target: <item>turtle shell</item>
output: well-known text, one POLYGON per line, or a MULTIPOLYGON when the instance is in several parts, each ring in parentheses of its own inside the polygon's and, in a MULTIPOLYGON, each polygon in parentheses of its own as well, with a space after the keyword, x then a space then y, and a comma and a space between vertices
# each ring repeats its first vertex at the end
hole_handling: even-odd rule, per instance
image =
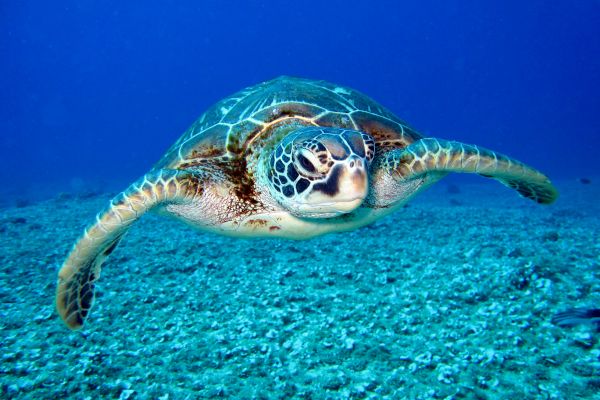
POLYGON ((182 135, 157 164, 154 168, 188 168, 208 159, 234 159, 243 156, 257 139, 263 139, 271 133, 275 127, 286 125, 312 125, 353 129, 369 133, 375 140, 377 149, 389 147, 404 147, 422 137, 385 108, 368 97, 352 89, 336 85, 328 82, 283 76, 278 78, 250 87, 220 101, 209 109, 182 135))

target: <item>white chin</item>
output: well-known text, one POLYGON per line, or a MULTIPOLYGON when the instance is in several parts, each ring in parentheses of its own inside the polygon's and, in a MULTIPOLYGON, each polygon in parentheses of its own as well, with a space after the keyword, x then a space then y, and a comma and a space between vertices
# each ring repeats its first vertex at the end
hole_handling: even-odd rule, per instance
POLYGON ((339 201, 326 203, 312 204, 298 204, 297 207, 299 214, 306 217, 327 218, 334 217, 338 215, 345 214, 353 211, 361 205, 365 198, 358 198, 347 201, 339 201))

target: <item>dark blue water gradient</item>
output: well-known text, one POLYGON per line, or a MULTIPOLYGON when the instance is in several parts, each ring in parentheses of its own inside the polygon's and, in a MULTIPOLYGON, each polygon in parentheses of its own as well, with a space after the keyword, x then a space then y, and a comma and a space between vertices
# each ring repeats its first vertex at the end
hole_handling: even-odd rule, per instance
POLYGON ((401 2, 330 1, 326 2, 260 2, 182 1, 96 2, 88 1, 44 2, 3 2, 0 6, 0 155, 3 160, 0 175, 5 191, 32 193, 39 191, 50 193, 93 185, 119 188, 144 173, 203 110, 217 100, 245 86, 283 74, 331 80, 361 90, 382 103, 425 134, 480 144, 509 154, 539 168, 554 178, 600 175, 600 162, 597 157, 600 137, 600 1, 557 2, 535 1, 521 2, 437 1, 401 2))

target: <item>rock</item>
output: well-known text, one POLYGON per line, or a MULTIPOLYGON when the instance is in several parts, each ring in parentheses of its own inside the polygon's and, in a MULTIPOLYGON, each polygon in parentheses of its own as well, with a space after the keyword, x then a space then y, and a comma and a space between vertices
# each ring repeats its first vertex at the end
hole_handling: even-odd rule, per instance
POLYGON ((10 384, 6 389, 7 394, 13 396, 19 393, 20 389, 19 389, 18 385, 14 384, 10 384))
POLYGON ((266 337, 270 339, 273 339, 277 337, 278 335, 277 331, 273 329, 271 329, 265 334, 265 338, 266 337))
POLYGON ((523 253, 521 249, 519 248, 515 248, 508 253, 508 257, 515 258, 522 257, 523 255, 523 253))
POLYGON ((354 340, 350 338, 346 338, 344 342, 344 348, 349 351, 353 350, 355 345, 355 341, 354 340))
POLYGON ((600 371, 592 365, 582 360, 579 360, 570 367, 571 371, 575 374, 584 377, 592 377, 599 376, 600 371))
POLYGON ((592 379, 588 380, 587 385, 588 388, 595 391, 596 393, 600 392, 600 378, 598 379, 592 379))
POLYGON ((136 391, 129 389, 127 389, 122 391, 119 397, 119 400, 126 400, 130 398, 134 393, 136 391))
POLYGON ((588 349, 592 348, 595 342, 593 335, 589 332, 576 332, 573 339, 574 343, 580 347, 585 348, 583 349, 588 349))
POLYGON ((548 241, 555 242, 559 240, 559 236, 558 232, 554 231, 548 231, 550 232, 546 232, 542 237, 542 238, 544 241, 548 241))
POLYGON ((427 352, 421 354, 416 357, 415 358, 415 362, 419 364, 421 364, 425 366, 430 366, 433 357, 431 352, 427 351, 427 352))
POLYGON ((337 375, 328 377, 323 384, 323 388, 330 390, 337 391, 344 386, 345 386, 347 380, 343 374, 339 374, 337 375))
POLYGON ((439 372, 437 376, 437 380, 445 384, 449 384, 454 383, 454 379, 453 377, 455 373, 455 370, 451 366, 443 364, 439 364, 437 368, 439 372))

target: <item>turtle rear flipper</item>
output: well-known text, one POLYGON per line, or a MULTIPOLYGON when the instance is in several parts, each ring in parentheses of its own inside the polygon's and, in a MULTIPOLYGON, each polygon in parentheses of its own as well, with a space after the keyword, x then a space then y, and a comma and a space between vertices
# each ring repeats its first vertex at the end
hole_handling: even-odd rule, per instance
POLYGON ((88 227, 81 238, 77 242, 59 271, 56 295, 56 307, 62 319, 69 328, 77 329, 82 326, 93 304, 95 282, 99 277, 103 261, 115 248, 130 226, 146 212, 154 207, 171 203, 183 203, 201 194, 202 187, 197 176, 189 172, 168 170, 158 170, 148 174, 113 199, 107 209, 97 215, 95 223, 88 227))
POLYGON ((486 177, 493 178, 518 192, 523 196, 542 204, 550 204, 555 201, 558 196, 558 192, 547 177, 538 171, 520 162, 509 157, 478 146, 431 138, 426 138, 416 141, 405 148, 391 151, 384 156, 386 165, 388 169, 398 174, 400 179, 413 179, 430 172, 445 172, 476 173, 486 177))

